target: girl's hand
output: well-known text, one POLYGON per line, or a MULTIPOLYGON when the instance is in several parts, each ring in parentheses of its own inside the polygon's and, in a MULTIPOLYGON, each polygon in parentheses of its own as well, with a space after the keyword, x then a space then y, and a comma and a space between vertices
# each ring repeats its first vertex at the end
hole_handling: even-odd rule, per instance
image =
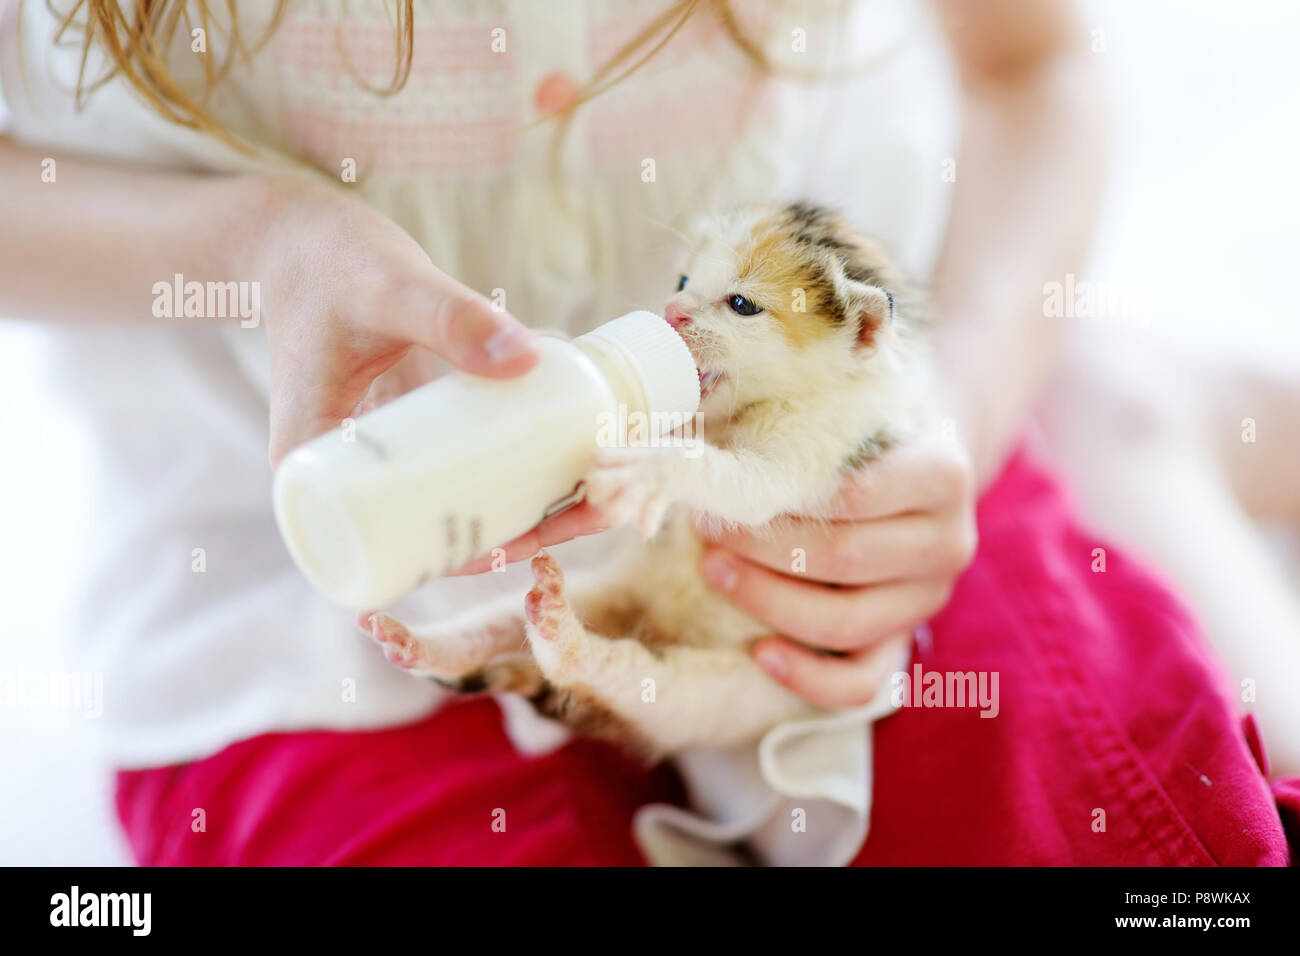
POLYGON ((733 602, 782 634, 758 641, 754 649, 757 661, 778 681, 821 707, 840 708, 865 704, 874 697, 915 628, 945 606, 955 581, 975 553, 974 485, 966 455, 956 442, 938 439, 898 447, 846 480, 833 506, 831 523, 796 518, 778 534, 760 538, 748 533, 728 533, 712 538, 703 558, 704 576, 733 602), (795 560, 802 548, 803 569, 795 560))
POLYGON ((597 508, 584 501, 579 504, 544 521, 530 531, 455 571, 453 575, 465 575, 482 573, 500 566, 500 562, 510 563, 534 557, 541 549, 569 541, 574 538, 607 530, 609 525, 597 508))
POLYGON ((532 369, 540 355, 533 337, 524 325, 474 291, 437 269, 414 239, 384 215, 339 190, 311 181, 283 178, 256 178, 248 181, 258 193, 257 233, 245 250, 248 274, 259 280, 270 354, 270 460, 274 467, 293 447, 339 425, 343 420, 432 379, 437 356, 462 370, 489 377, 513 377, 532 369))
MULTIPOLYGON (((295 446, 433 379, 441 359, 460 369, 489 377, 512 377, 532 369, 540 355, 532 334, 519 321, 435 267, 419 245, 395 223, 363 203, 315 181, 258 178, 249 182, 258 192, 262 238, 249 245, 251 271, 262 284, 271 367, 269 456, 273 467, 295 446)), ((502 547, 508 562, 530 557, 543 547, 603 529, 598 514, 581 504, 502 547)), ((493 555, 485 556, 456 573, 476 573, 492 567, 493 555)))

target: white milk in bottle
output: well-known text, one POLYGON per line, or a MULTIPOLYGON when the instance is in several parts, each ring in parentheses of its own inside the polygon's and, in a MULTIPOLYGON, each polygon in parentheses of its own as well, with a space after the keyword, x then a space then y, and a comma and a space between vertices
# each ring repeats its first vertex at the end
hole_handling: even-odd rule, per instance
POLYGON ((274 514, 294 561, 313 584, 335 602, 359 611, 376 608, 406 593, 426 578, 445 574, 521 534, 578 499, 603 431, 632 417, 656 432, 672 431, 696 412, 699 400, 698 373, 686 344, 662 316, 635 311, 572 340, 540 336, 541 359, 531 371, 514 379, 490 379, 452 372, 292 451, 281 464, 274 478, 274 514))

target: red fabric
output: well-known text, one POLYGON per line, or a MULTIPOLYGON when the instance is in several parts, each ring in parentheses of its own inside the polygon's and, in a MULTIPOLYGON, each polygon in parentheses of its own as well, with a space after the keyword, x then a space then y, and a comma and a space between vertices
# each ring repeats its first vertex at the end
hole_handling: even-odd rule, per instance
MULTIPOLYGON (((1132 865, 1287 864, 1287 836, 1300 841, 1300 780, 1267 782, 1257 736, 1237 715, 1234 701, 1183 609, 1151 576, 1074 525, 1058 487, 1022 454, 1015 457, 980 504, 981 549, 915 659, 927 671, 997 671, 1000 713, 990 720, 973 708, 905 708, 877 726, 872 828, 858 864, 1093 864, 1132 865), (1105 573, 1092 571, 1095 548, 1105 548, 1105 573)), ((680 784, 669 769, 643 770, 603 745, 579 740, 546 757, 526 758, 512 751, 495 703, 481 699, 455 704, 413 725, 365 733, 322 732, 263 735, 186 766, 118 773, 117 809, 138 861, 150 864, 631 864, 642 862, 629 831, 630 816, 642 802, 681 799, 680 784), (194 832, 195 809, 204 809, 206 832, 194 832), (504 810, 505 831, 493 829, 504 810)))
POLYGON ((503 730, 500 711, 492 699, 478 698, 456 703, 417 723, 373 732, 269 734, 238 743, 209 758, 180 767, 122 772, 117 777, 117 809, 137 861, 150 865, 472 865, 637 865, 644 862, 629 832, 632 813, 644 802, 681 799, 675 775, 666 767, 651 772, 633 764, 608 747, 588 741, 575 742, 549 755, 529 760, 517 755, 503 730), (194 832, 194 810, 203 808, 206 832, 194 832))
POLYGON ((1290 857, 1276 801, 1252 750, 1231 692, 1189 617, 1168 591, 1120 552, 1082 530, 1071 518, 1060 488, 1021 454, 979 504, 980 550, 944 612, 932 622, 933 640, 914 657, 928 671, 999 671, 1000 713, 995 719, 981 719, 976 710, 907 709, 877 725, 872 832, 856 862, 863 864, 1285 865, 1290 857), (1093 572, 1096 548, 1104 548, 1105 570, 1093 572))

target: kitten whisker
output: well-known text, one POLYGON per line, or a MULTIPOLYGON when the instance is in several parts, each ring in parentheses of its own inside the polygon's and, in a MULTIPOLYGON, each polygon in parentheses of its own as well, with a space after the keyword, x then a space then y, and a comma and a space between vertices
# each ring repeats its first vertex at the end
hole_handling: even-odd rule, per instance
POLYGON ((691 243, 690 236, 670 225, 643 215, 642 218, 649 224, 664 230, 682 241, 685 245, 689 247, 691 243))

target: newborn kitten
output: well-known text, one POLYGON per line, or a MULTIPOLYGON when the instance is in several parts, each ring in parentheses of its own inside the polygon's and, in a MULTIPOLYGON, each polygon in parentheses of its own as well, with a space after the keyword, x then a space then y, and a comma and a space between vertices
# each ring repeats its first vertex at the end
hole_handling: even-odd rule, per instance
POLYGON ((362 621, 396 664, 464 691, 509 691, 523 694, 541 713, 653 759, 696 745, 728 745, 751 741, 782 721, 818 714, 817 708, 773 681, 751 658, 748 645, 771 629, 739 609, 705 582, 698 571, 703 546, 692 519, 751 529, 771 527, 786 514, 822 517, 846 475, 921 426, 929 392, 928 361, 915 343, 905 282, 881 248, 830 211, 804 204, 751 208, 708 220, 698 228, 684 275, 664 314, 688 345, 701 374, 699 446, 602 448, 586 481, 586 496, 616 523, 632 522, 649 540, 592 586, 568 593, 556 562, 544 551, 533 560, 534 583, 521 614, 513 600, 414 634, 386 613, 362 621))

